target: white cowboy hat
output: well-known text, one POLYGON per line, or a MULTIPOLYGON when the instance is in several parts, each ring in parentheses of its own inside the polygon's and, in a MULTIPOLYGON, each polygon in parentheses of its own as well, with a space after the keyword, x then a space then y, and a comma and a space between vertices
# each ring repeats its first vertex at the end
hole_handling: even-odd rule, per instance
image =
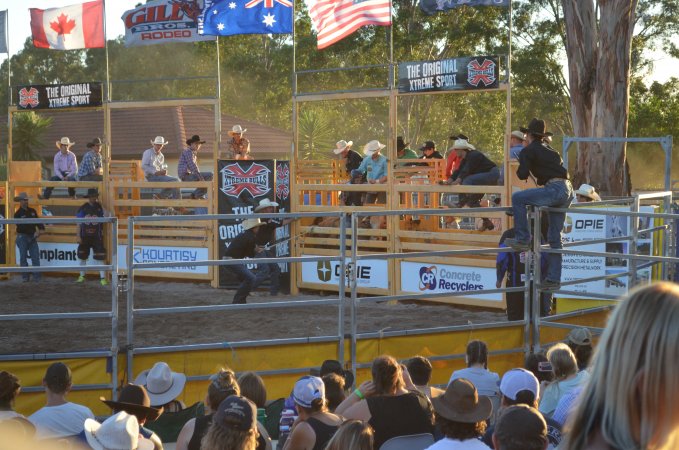
POLYGON ((353 141, 349 141, 341 140, 336 143, 336 148, 332 151, 336 154, 340 154, 347 148, 352 146, 353 145, 353 141))
POLYGON ((518 130, 515 130, 511 132, 511 136, 516 138, 520 140, 524 140, 525 138, 525 137, 524 133, 518 130))
POLYGON ((386 147, 386 145, 382 144, 377 140, 373 140, 369 142, 364 146, 364 154, 368 156, 372 156, 375 153, 386 147))
POLYGON ((259 226, 263 225, 263 223, 258 219, 247 219, 243 220, 242 225, 243 231, 246 231, 259 226))
POLYGON ((454 149, 475 150, 475 147, 468 142, 467 140, 461 139, 457 139, 454 144, 452 148, 454 149))
POLYGON ((268 198, 265 198, 260 201, 258 206, 253 211, 257 212, 268 207, 278 207, 279 205, 278 203, 270 201, 268 198))
POLYGON ((64 145, 68 146, 69 148, 75 144, 75 142, 71 142, 69 138, 67 137, 63 137, 58 141, 56 141, 56 144, 57 148, 61 149, 61 146, 64 145))
POLYGON ((92 449, 96 450, 119 449, 142 450, 152 450, 154 446, 153 442, 144 438, 140 438, 139 431, 139 424, 137 419, 134 415, 130 415, 122 411, 110 417, 101 424, 92 419, 86 419, 84 423, 84 431, 87 442, 92 449))
POLYGON ((246 132, 247 130, 248 129, 244 129, 239 125, 234 125, 231 131, 228 131, 228 135, 231 136, 232 136, 235 134, 242 134, 246 132))
POLYGON ((593 186, 586 184, 582 184, 579 188, 579 189, 574 192, 576 195, 580 195, 591 199, 595 201, 601 201, 600 197, 596 192, 595 188, 593 186))
POLYGON ((141 385, 145 387, 151 401, 151 406, 162 406, 177 398, 183 390, 186 382, 186 375, 180 373, 172 372, 168 364, 164 362, 157 362, 150 370, 146 370, 140 373, 135 380, 134 384, 141 385))
POLYGON ((169 144, 169 141, 165 141, 164 137, 162 136, 156 136, 154 140, 150 141, 152 145, 161 145, 163 146, 169 144))

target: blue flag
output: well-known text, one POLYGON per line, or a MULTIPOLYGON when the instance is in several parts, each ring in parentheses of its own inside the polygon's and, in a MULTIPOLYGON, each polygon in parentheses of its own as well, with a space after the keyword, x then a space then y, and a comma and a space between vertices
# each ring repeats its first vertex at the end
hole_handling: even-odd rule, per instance
POLYGON ((292 15, 293 5, 291 0, 207 0, 199 22, 199 33, 205 35, 226 36, 240 34, 288 34, 292 32, 292 15))
POLYGON ((3 10, 5 11, 0 11, 0 53, 8 53, 7 38, 6 39, 7 33, 7 10, 3 10))
POLYGON ((430 15, 456 8, 462 6, 493 6, 508 7, 511 0, 420 0, 420 8, 425 14, 430 15))

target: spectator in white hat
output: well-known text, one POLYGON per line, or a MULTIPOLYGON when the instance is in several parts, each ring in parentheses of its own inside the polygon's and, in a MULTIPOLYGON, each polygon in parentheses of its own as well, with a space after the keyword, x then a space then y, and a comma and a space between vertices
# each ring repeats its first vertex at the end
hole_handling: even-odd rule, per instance
MULTIPOLYGON (((167 174, 167 164, 165 164, 164 155, 162 152, 163 147, 170 143, 162 136, 156 136, 154 140, 150 141, 153 147, 144 151, 142 158, 142 169, 148 182, 179 182, 178 178, 172 177, 167 174)), ((161 198, 180 198, 180 194, 179 189, 175 189, 165 188, 160 193, 161 198)))
POLYGON ((145 450, 154 450, 154 445, 150 440, 140 437, 139 430, 139 424, 136 417, 125 412, 121 411, 100 424, 95 419, 86 419, 84 423, 85 436, 90 447, 94 450, 110 450, 114 449, 145 450))
POLYGON ((243 128, 239 125, 234 125, 231 130, 227 133, 230 138, 226 143, 226 149, 224 152, 223 159, 227 159, 246 160, 253 159, 250 153, 250 141, 242 135, 248 130, 243 128))
MULTIPOLYGON (((387 158, 379 152, 387 146, 382 144, 377 140, 373 140, 364 145, 364 154, 366 155, 358 168, 352 171, 352 177, 358 177, 365 173, 368 184, 383 184, 387 182, 387 158)), ((365 204, 373 204, 377 202, 386 203, 386 192, 367 192, 365 204)))
POLYGON ((517 160, 519 159, 519 154, 525 145, 525 137, 524 133, 519 130, 515 130, 511 132, 509 137, 510 155, 510 159, 517 160))
POLYGON ((588 184, 582 184, 574 193, 576 196, 576 203, 596 202, 601 201, 601 199, 594 187, 588 184))
POLYGON ((182 392, 186 382, 186 375, 172 371, 167 363, 163 362, 157 362, 151 369, 143 371, 135 379, 134 384, 144 386, 150 399, 151 406, 164 409, 165 413, 180 411, 186 407, 181 401, 176 399, 182 392))
POLYGON ((293 391, 293 398, 298 415, 298 419, 293 426, 291 433, 285 443, 284 450, 323 449, 342 423, 342 418, 328 411, 325 395, 325 387, 322 379, 314 376, 309 376, 301 379, 295 384, 293 391))

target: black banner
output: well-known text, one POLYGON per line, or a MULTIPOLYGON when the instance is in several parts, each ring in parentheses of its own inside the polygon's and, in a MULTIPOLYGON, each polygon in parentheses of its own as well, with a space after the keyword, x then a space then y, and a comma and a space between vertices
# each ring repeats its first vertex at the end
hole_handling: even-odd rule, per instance
POLYGON ((399 63, 398 84, 399 93, 408 93, 442 91, 451 91, 485 89, 497 89, 499 85, 499 58, 495 56, 472 57, 456 58, 433 61, 399 63))
POLYGON ((18 109, 49 109, 94 107, 102 105, 103 91, 103 87, 102 83, 96 82, 79 83, 50 85, 38 85, 18 86, 15 93, 18 109))
MULTIPOLYGON (((275 202, 279 203, 279 212, 290 212, 290 207, 291 203, 290 198, 291 187, 290 180, 290 161, 276 161, 275 202)), ((276 257, 287 257, 291 256, 291 228, 290 224, 286 224, 276 230, 276 257)), ((291 279, 289 263, 280 263, 281 273, 281 288, 282 292, 289 292, 291 279)))
MULTIPOLYGON (((225 256, 225 252, 231 242, 242 230, 241 224, 242 220, 241 215, 252 214, 260 201, 266 198, 273 201, 275 194, 274 178, 275 174, 275 160, 251 160, 247 161, 221 160, 218 163, 218 214, 233 214, 233 219, 219 221, 219 258, 221 259, 225 256)), ((238 284, 236 279, 225 266, 220 266, 219 287, 233 287, 238 284)), ((253 269, 257 266, 253 264, 249 267, 253 269)))

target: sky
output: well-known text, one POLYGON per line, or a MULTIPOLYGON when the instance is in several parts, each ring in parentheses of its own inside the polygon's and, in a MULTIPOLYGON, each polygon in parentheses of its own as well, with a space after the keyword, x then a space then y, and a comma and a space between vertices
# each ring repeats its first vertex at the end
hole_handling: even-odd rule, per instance
MULTIPOLYGON (((78 0, 0 0, 0 10, 8 10, 9 46, 10 53, 14 55, 22 48, 26 38, 30 36, 30 20, 29 7, 45 9, 78 3, 78 0)), ((113 39, 125 33, 121 17, 124 12, 135 7, 141 0, 106 0, 106 39, 113 39)), ((661 51, 651 52, 651 56, 654 61, 654 70, 647 79, 648 82, 654 81, 665 82, 671 77, 679 75, 679 59, 673 58, 661 51)), ((0 54, 0 64, 7 58, 7 54, 0 54)))

